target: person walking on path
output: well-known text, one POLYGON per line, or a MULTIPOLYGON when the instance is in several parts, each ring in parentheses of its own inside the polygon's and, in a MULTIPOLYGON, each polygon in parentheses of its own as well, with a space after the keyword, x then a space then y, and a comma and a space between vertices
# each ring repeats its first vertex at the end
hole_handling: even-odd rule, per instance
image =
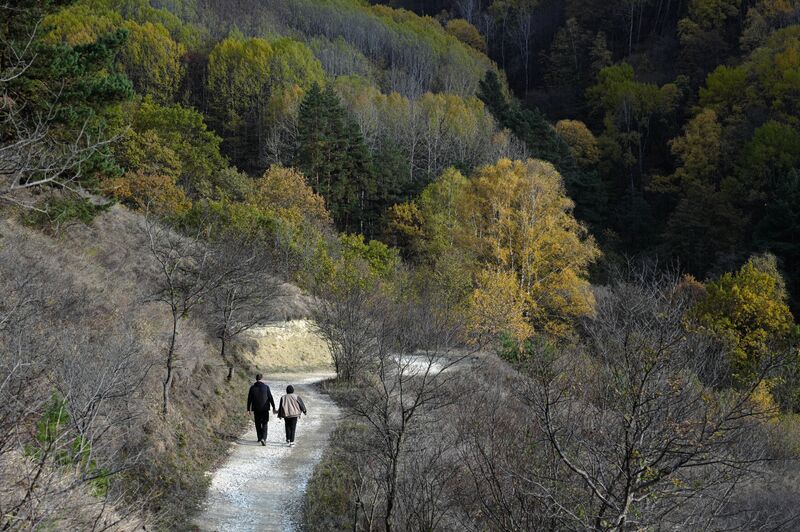
POLYGON ((247 402, 247 409, 248 413, 253 412, 254 421, 258 440, 265 447, 268 431, 269 411, 271 406, 273 412, 277 412, 275 409, 275 403, 269 386, 262 382, 262 374, 257 374, 255 383, 250 387, 247 402))
POLYGON ((290 447, 294 445, 296 426, 301 413, 307 415, 307 411, 304 403, 301 397, 294 394, 294 389, 292 385, 286 387, 286 394, 280 400, 280 404, 278 410, 278 417, 283 418, 285 423, 286 439, 290 447))

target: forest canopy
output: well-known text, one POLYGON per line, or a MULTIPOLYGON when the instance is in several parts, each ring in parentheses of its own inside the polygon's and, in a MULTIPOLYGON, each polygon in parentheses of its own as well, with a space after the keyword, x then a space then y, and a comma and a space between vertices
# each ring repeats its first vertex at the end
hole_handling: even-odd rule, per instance
POLYGON ((71 515, 57 490, 133 514, 141 511, 160 527, 184 522, 206 485, 204 473, 228 444, 238 367, 248 367, 236 338, 266 321, 301 316, 327 348, 337 380, 331 387, 349 413, 315 482, 327 506, 310 504, 307 519, 322 519, 315 529, 434 530, 468 522, 482 529, 642 529, 662 525, 733 529, 797 518, 796 462, 800 400, 797 311, 800 307, 800 7, 780 1, 566 0, 284 0, 31 0, 0 6, 0 286, 10 296, 0 301, 0 490, 0 527, 20 518, 31 528, 77 522, 92 513, 71 515), (125 394, 126 371, 138 382, 135 394, 125 394))

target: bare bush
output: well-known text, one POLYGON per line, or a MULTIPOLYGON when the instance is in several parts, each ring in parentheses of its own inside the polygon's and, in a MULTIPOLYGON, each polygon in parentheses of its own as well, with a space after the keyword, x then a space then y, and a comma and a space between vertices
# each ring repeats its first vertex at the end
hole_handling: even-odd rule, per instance
POLYGON ((311 309, 311 313, 316 329, 325 340, 332 357, 338 378, 350 382, 369 368, 374 366, 376 358, 376 327, 380 326, 378 307, 383 303, 381 295, 375 290, 355 283, 349 286, 317 290, 317 299, 311 309))
POLYGON ((440 466, 449 446, 437 441, 434 435, 445 409, 458 399, 450 385, 458 374, 449 370, 465 358, 466 354, 455 350, 462 340, 462 330, 447 309, 426 300, 393 305, 376 314, 375 341, 373 352, 377 360, 376 373, 360 385, 352 406, 354 413, 366 423, 370 445, 360 450, 360 489, 372 491, 372 497, 359 497, 360 509, 370 530, 378 524, 387 531, 430 526, 440 523, 448 507, 440 504, 444 489, 442 481, 448 477, 448 469, 440 466))
POLYGON ((760 382, 780 361, 768 360, 759 378, 738 389, 725 388, 728 374, 726 349, 714 340, 685 329, 687 302, 676 289, 676 279, 667 277, 634 282, 620 281, 598 296, 595 317, 584 324, 584 342, 575 349, 560 351, 543 345, 532 350, 529 369, 533 379, 525 392, 550 451, 563 471, 556 483, 538 473, 527 480, 561 509, 557 516, 572 527, 608 530, 645 527, 668 523, 693 528, 713 525, 737 485, 754 475, 768 457, 762 424, 773 413, 753 398, 760 382))
POLYGON ((431 349, 432 357, 396 356, 436 342, 437 323, 430 310, 398 309, 385 313, 374 346, 378 365, 346 397, 359 429, 350 428, 339 458, 350 486, 349 518, 354 530, 451 529, 485 530, 788 529, 797 523, 792 504, 798 492, 776 476, 796 470, 791 461, 795 454, 769 403, 761 398, 759 384, 782 364, 781 355, 766 361, 755 381, 731 387, 728 347, 687 327, 686 311, 692 301, 672 277, 647 275, 618 281, 597 294, 597 314, 581 325, 581 338, 554 346, 543 340, 529 344, 511 367, 489 355, 480 355, 481 365, 463 365, 437 373, 447 349, 431 349), (776 494, 777 500, 763 495, 764 489, 776 494))
POLYGON ((279 270, 280 260, 259 242, 253 242, 231 235, 223 235, 212 246, 213 257, 211 267, 215 272, 216 280, 208 295, 209 311, 208 316, 215 334, 221 344, 220 356, 228 367, 228 380, 232 378, 234 365, 225 349, 231 341, 240 334, 269 319, 274 312, 275 299, 283 296, 284 287, 279 270))
POLYGON ((127 528, 136 522, 130 516, 142 506, 113 480, 117 474, 137 465, 141 457, 126 446, 140 412, 129 406, 140 391, 149 366, 134 331, 126 328, 109 329, 90 312, 95 303, 88 294, 78 290, 69 277, 55 270, 40 257, 20 268, 26 247, 22 241, 7 236, 0 247, 0 286, 5 296, 0 306, 0 481, 0 529, 31 529, 47 526, 87 529, 127 528))
POLYGON ((214 271, 211 252, 198 237, 192 238, 180 235, 153 219, 149 219, 145 226, 148 238, 150 252, 158 267, 159 276, 153 300, 166 305, 170 312, 171 322, 164 360, 165 372, 162 384, 162 415, 166 416, 169 410, 170 394, 179 353, 178 344, 179 327, 182 319, 188 317, 190 311, 200 305, 209 292, 218 287, 224 272, 214 271))

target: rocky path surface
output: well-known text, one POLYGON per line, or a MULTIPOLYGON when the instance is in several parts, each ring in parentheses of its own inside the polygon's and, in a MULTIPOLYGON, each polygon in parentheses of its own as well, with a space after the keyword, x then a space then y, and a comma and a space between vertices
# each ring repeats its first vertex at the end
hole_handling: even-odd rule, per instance
POLYGON ((194 523, 199 530, 216 531, 292 531, 301 529, 303 496, 309 479, 326 446, 330 435, 340 417, 340 411, 330 398, 319 391, 314 384, 332 375, 315 373, 273 375, 265 380, 270 386, 277 405, 288 384, 293 384, 296 393, 303 398, 309 413, 298 422, 295 445, 289 448, 285 443, 284 423, 271 413, 266 448, 256 441, 255 427, 251 424, 249 430, 233 443, 231 454, 223 466, 214 473, 204 508, 194 523))

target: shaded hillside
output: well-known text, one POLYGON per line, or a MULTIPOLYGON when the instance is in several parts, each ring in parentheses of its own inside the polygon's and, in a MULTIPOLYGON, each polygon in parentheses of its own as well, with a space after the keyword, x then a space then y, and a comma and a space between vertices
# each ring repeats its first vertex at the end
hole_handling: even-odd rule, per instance
POLYGON ((144 217, 116 205, 89 224, 71 223, 52 233, 23 225, 6 211, 0 226, 0 282, 6 297, 0 306, 1 348, 12 355, 2 357, 3 436, 0 447, 2 511, 23 516, 26 523, 48 523, 59 528, 86 529, 101 513, 106 522, 122 517, 127 524, 150 523, 169 528, 180 527, 205 493, 206 471, 224 457, 229 438, 236 435, 244 423, 243 400, 250 371, 245 361, 233 381, 226 381, 227 367, 219 355, 219 346, 204 312, 195 314, 180 324, 171 406, 167 417, 160 416, 165 349, 170 337, 168 308, 154 300, 160 280, 158 266, 150 252, 144 217), (39 457, 49 454, 58 456, 57 465, 40 469, 39 457), (27 487, 33 499, 24 500, 27 487))

